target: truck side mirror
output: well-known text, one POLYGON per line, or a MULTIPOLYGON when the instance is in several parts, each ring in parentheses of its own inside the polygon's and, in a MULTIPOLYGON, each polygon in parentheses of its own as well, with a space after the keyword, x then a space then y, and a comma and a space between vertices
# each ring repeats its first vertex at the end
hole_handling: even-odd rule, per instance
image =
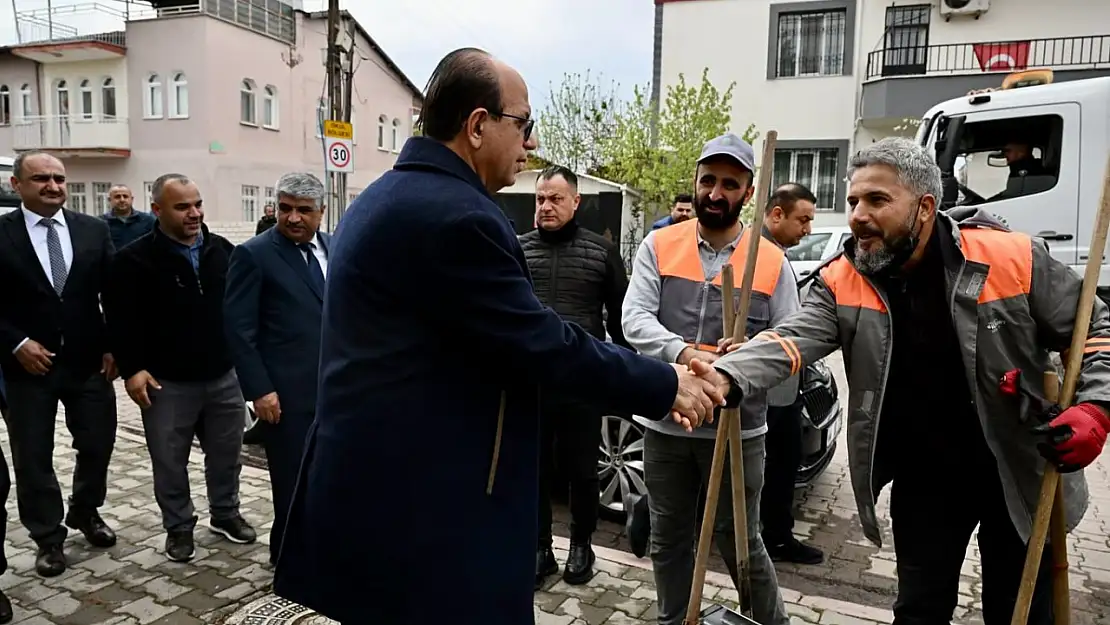
POLYGON ((946 116, 937 121, 935 149, 936 153, 936 162, 941 172, 942 187, 941 210, 947 209, 955 206, 958 200, 959 190, 954 171, 955 162, 958 156, 963 124, 966 117, 960 116, 950 117, 946 116))

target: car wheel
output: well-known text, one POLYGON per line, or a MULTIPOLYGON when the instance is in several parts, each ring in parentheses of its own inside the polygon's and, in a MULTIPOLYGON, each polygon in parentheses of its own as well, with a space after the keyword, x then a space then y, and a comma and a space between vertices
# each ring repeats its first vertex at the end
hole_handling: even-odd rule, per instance
POLYGON ((262 444, 262 432, 263 428, 253 410, 253 405, 247 401, 245 409, 245 418, 243 442, 247 444, 259 445, 262 444))
POLYGON ((601 439, 598 468, 600 495, 599 510, 602 517, 622 522, 625 514, 625 502, 633 495, 646 495, 647 491, 644 481, 644 429, 633 421, 610 415, 604 415, 601 424, 601 439))

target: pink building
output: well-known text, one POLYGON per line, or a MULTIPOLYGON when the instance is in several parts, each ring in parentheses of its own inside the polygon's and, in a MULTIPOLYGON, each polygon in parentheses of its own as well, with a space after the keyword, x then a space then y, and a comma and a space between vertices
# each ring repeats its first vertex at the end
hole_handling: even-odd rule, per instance
MULTIPOLYGON (((209 223, 254 222, 273 195, 273 184, 281 173, 300 169, 323 175, 323 149, 318 120, 328 109, 325 94, 326 13, 307 13, 280 0, 172 0, 155 5, 120 4, 128 13, 115 16, 123 31, 82 34, 49 16, 25 13, 16 16, 39 25, 50 18, 52 36, 0 49, 0 157, 35 148, 50 151, 66 163, 71 209, 97 215, 108 210, 107 193, 112 184, 128 184, 136 196, 136 208, 149 209, 149 190, 157 175, 173 171, 194 178, 204 196, 209 223)), ((392 166, 411 129, 422 98, 418 89, 348 14, 343 25, 354 25, 355 69, 353 81, 354 173, 347 178, 350 198, 392 166)), ((89 11, 104 13, 106 4, 89 5, 89 11)))

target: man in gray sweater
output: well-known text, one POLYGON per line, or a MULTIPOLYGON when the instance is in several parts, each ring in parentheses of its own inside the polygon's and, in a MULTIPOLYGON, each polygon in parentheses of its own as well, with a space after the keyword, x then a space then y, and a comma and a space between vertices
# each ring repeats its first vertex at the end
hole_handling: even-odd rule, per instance
MULTIPOLYGON (((712 364, 730 343, 724 338, 721 267, 732 263, 738 303, 748 242, 752 237, 760 244, 747 328, 748 337, 772 327, 799 307, 794 275, 782 250, 739 222, 740 212, 754 191, 754 150, 736 135, 727 134, 707 142, 698 161, 694 184, 696 219, 651 232, 639 246, 623 308, 622 326, 627 341, 641 353, 670 363, 687 364, 696 359, 712 364)), ((689 432, 661 422, 635 417, 645 428, 645 475, 651 519, 651 556, 657 589, 660 625, 680 625, 684 618, 692 582, 699 493, 707 482, 713 452, 716 422, 689 432)), ((763 480, 767 401, 765 392, 744 396, 741 406, 749 553, 751 558, 752 606, 755 620, 764 625, 784 625, 788 623, 772 563, 760 537, 758 515, 763 480)), ((714 530, 716 546, 735 580, 737 576, 731 493, 726 470, 714 530)))

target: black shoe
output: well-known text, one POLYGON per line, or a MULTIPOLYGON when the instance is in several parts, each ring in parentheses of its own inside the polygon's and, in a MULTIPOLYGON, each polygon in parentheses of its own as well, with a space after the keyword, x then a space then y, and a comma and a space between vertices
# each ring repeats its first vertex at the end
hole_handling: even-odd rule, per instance
POLYGON ((545 578, 558 572, 558 564, 550 547, 538 549, 536 553, 536 576, 534 589, 538 590, 541 588, 545 578))
POLYGON ((81 515, 74 512, 71 508, 65 519, 65 525, 72 529, 80 531, 92 546, 100 548, 109 548, 116 544, 117 538, 114 532, 104 521, 98 513, 94 511, 90 514, 81 515))
POLYGON ((170 561, 179 562, 186 562, 192 559, 195 554, 194 536, 192 530, 178 530, 168 532, 165 544, 165 554, 170 561))
POLYGON ((766 548, 772 560, 778 562, 784 562, 808 565, 814 565, 822 563, 824 559, 824 554, 820 549, 801 543, 796 538, 792 537, 784 543, 776 545, 767 544, 766 548))
POLYGON ((637 557, 642 558, 646 556, 650 541, 650 514, 647 496, 635 496, 629 499, 630 505, 626 505, 626 510, 631 510, 627 514, 627 523, 626 530, 632 551, 637 557))
POLYGON ((12 605, 8 597, 0 590, 0 625, 10 623, 14 617, 12 605))
POLYGON ((564 570, 563 579, 567 584, 574 585, 586 584, 594 575, 593 566, 596 559, 589 542, 571 543, 567 562, 564 570))
POLYGON ((210 530, 223 536, 230 541, 240 544, 251 544, 255 542, 257 538, 256 531, 240 516, 236 516, 231 518, 221 520, 211 519, 209 526, 210 530))
POLYGON ((67 565, 62 543, 41 546, 38 548, 35 565, 37 573, 43 577, 55 577, 63 573, 66 569, 67 565))

